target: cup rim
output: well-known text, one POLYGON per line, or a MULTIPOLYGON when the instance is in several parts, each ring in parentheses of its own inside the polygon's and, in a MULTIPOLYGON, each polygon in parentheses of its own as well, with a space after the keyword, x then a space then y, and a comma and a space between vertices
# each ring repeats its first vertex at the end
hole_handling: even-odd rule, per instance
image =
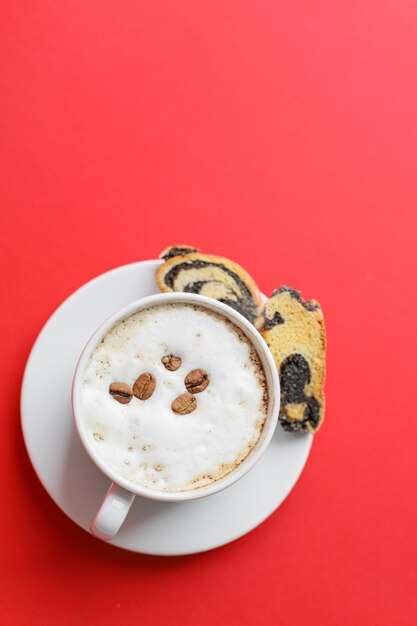
POLYGON ((182 292, 171 292, 150 295, 136 300, 115 312, 96 329, 86 344, 79 358, 74 374, 72 388, 72 410, 76 430, 85 450, 97 467, 112 481, 134 494, 158 501, 173 502, 192 500, 214 494, 228 487, 244 476, 258 462, 271 440, 278 422, 280 399, 280 385, 276 366, 269 348, 259 331, 241 314, 231 307, 219 301, 202 295, 182 292), (182 303, 195 304, 223 315, 244 332, 258 353, 266 376, 268 395, 268 410, 266 420, 260 438, 248 455, 237 467, 223 477, 206 486, 191 490, 166 492, 145 486, 137 485, 120 475, 107 465, 97 453, 82 424, 81 393, 84 372, 88 361, 95 348, 111 328, 119 321, 137 311, 164 303, 182 303))

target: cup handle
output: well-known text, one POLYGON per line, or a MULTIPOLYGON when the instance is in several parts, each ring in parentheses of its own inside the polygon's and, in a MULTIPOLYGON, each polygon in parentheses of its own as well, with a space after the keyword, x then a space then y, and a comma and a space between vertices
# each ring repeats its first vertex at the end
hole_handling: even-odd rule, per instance
POLYGON ((104 498, 96 516, 91 524, 90 529, 92 534, 105 541, 109 541, 116 535, 127 515, 134 499, 135 495, 113 482, 109 488, 104 498))

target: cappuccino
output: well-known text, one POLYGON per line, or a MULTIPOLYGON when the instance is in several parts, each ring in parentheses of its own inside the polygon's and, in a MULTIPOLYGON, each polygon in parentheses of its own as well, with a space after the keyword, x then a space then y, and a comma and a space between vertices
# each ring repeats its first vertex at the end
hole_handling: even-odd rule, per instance
POLYGON ((165 303, 143 309, 116 323, 92 353, 84 373, 81 400, 81 410, 83 426, 97 454, 107 466, 133 484, 163 491, 186 491, 200 488, 221 479, 235 469, 249 454, 260 438, 267 414, 268 399, 265 374, 259 357, 251 342, 237 326, 222 315, 196 305, 185 303, 165 303))

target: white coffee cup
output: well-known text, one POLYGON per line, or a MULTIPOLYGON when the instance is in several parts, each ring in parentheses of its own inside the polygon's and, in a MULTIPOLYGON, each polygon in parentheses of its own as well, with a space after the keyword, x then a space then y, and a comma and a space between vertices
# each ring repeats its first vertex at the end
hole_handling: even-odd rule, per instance
POLYGON ((259 332, 246 318, 229 306, 213 299, 198 295, 186 293, 164 293, 143 298, 130 304, 110 317, 97 329, 84 348, 77 365, 73 381, 72 396, 73 413, 78 434, 85 449, 95 464, 112 482, 95 518, 89 528, 95 536, 107 541, 115 536, 126 517, 135 495, 165 502, 176 502, 196 499, 214 494, 233 484, 248 472, 261 457, 272 438, 278 419, 280 396, 279 380, 276 367, 269 349, 259 332), (174 492, 166 492, 133 483, 113 470, 96 452, 87 433, 82 419, 81 396, 85 369, 92 353, 110 329, 120 320, 142 309, 166 303, 175 304, 189 303, 216 312, 232 322, 243 332, 257 351, 265 373, 268 396, 267 416, 260 438, 244 461, 224 477, 206 486, 193 490, 174 492))

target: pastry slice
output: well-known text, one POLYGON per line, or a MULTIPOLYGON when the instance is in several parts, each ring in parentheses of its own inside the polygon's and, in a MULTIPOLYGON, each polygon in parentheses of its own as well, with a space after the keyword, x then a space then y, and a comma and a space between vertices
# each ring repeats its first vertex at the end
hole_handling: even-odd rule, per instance
POLYGON ((324 391, 325 369, 325 352, 326 342, 323 316, 319 303, 314 300, 304 302, 300 293, 288 287, 282 286, 265 303, 260 330, 273 355, 279 373, 281 389, 281 405, 279 419, 285 430, 295 432, 316 432, 323 422, 325 404, 324 391))
POLYGON ((172 246, 163 251, 162 257, 166 260, 157 271, 157 283, 162 292, 186 292, 199 294, 216 299, 230 306, 245 316, 253 324, 263 308, 259 290, 255 282, 243 268, 229 259, 212 255, 207 255, 192 251, 187 253, 188 246, 172 246), (176 256, 172 256, 172 250, 176 251, 176 256))

